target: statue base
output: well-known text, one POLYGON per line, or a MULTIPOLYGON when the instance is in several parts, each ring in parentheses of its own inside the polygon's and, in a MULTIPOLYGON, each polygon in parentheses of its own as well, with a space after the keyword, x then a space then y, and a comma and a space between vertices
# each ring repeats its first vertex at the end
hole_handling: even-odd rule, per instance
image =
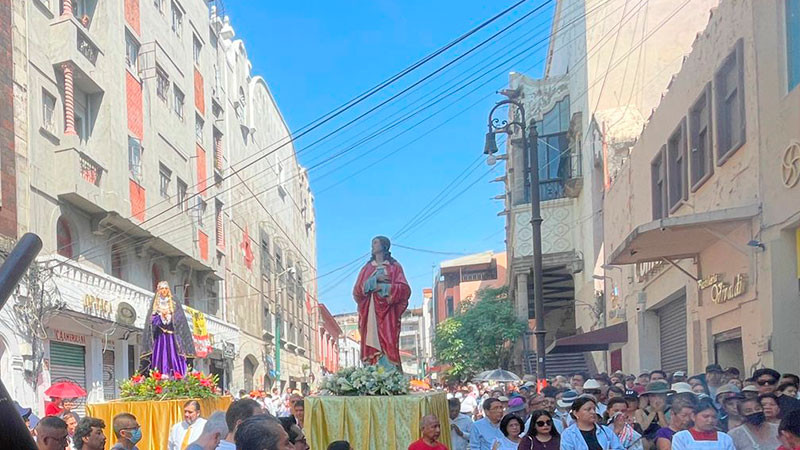
MULTIPOLYGON (((128 412, 135 416, 142 430, 142 439, 137 445, 138 450, 161 450, 166 449, 170 428, 175 424, 183 420, 183 406, 189 399, 175 399, 177 400, 153 401, 126 401, 116 400, 104 403, 90 404, 86 406, 86 416, 102 419, 106 425, 107 448, 112 447, 116 441, 112 428, 113 418, 117 413, 128 412)), ((232 397, 222 397, 203 399, 195 399, 201 404, 201 416, 206 419, 215 411, 225 411, 232 402, 232 397)))
POLYGON ((312 449, 326 449, 329 443, 338 440, 348 440, 354 449, 365 450, 406 450, 410 444, 420 438, 420 422, 423 416, 430 414, 436 415, 439 419, 442 431, 439 441, 450 449, 449 419, 446 393, 425 393, 420 394, 389 396, 313 396, 305 398, 305 433, 312 449))

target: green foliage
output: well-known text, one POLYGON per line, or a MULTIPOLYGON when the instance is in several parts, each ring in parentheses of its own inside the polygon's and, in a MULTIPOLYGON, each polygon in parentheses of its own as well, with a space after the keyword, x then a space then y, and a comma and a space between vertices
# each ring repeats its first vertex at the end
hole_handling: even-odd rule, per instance
POLYGON ((516 317, 513 305, 508 297, 507 287, 481 289, 476 294, 474 302, 462 302, 460 310, 454 316, 443 321, 437 327, 434 346, 438 363, 451 365, 448 373, 451 377, 464 380, 483 370, 498 368, 508 368, 513 344, 524 332, 527 324, 516 317))
POLYGON ((219 381, 216 375, 206 375, 202 372, 190 371, 184 377, 176 372, 172 377, 153 369, 148 375, 138 374, 129 379, 123 381, 120 386, 120 398, 127 401, 136 401, 182 399, 213 398, 218 396, 215 392, 215 387, 219 381))

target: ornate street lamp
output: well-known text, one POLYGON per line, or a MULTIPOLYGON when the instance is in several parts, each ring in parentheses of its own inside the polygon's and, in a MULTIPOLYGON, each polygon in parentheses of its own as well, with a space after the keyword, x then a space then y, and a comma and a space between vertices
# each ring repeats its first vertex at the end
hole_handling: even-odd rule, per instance
POLYGON ((484 153, 488 155, 488 163, 493 164, 496 159, 494 155, 498 150, 495 138, 496 134, 501 133, 509 134, 509 139, 514 133, 514 128, 518 128, 522 136, 525 165, 529 167, 530 173, 530 179, 525 182, 530 190, 531 210, 531 224, 533 235, 533 257, 532 272, 534 291, 534 310, 536 327, 533 333, 536 339, 536 354, 537 358, 536 371, 537 381, 546 380, 545 353, 545 335, 542 277, 541 225, 542 221, 540 210, 538 159, 538 137, 535 124, 528 124, 525 119, 525 109, 520 102, 509 99, 505 99, 496 103, 489 114, 488 129, 485 139, 484 153), (520 111, 520 119, 509 122, 504 119, 493 118, 495 111, 503 105, 512 105, 520 111))

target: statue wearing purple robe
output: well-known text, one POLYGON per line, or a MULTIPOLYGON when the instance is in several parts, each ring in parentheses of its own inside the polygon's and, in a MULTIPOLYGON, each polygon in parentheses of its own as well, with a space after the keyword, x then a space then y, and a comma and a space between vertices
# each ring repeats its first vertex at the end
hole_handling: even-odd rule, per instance
POLYGON ((172 376, 175 372, 185 376, 187 369, 187 360, 194 358, 194 344, 191 330, 181 305, 173 300, 169 285, 163 281, 158 284, 150 315, 145 324, 142 347, 140 372, 145 373, 151 370, 157 370, 163 374, 172 376))

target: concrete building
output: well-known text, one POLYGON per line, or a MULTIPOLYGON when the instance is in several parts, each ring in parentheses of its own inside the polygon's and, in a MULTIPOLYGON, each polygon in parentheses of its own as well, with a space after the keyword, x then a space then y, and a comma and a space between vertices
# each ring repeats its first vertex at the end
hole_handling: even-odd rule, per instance
POLYGON ((628 339, 617 358, 626 372, 660 368, 698 373, 709 363, 735 367, 747 376, 757 367, 773 367, 780 371, 796 372, 800 366, 798 319, 800 312, 800 133, 796 125, 800 119, 800 46, 800 7, 796 1, 772 0, 766 1, 722 2, 692 44, 692 49, 670 86, 607 192, 605 203, 605 246, 608 263, 620 269, 608 271, 608 282, 619 287, 618 302, 610 309, 626 328, 628 339))
MULTIPOLYGON (((544 305, 546 341, 552 355, 548 359, 548 375, 583 368, 607 370, 611 365, 602 352, 586 359, 587 352, 598 348, 553 345, 559 339, 604 328, 606 324, 606 302, 603 236, 604 226, 603 191, 638 135, 649 111, 657 105, 671 75, 680 68, 681 60, 689 52, 696 33, 705 26, 710 8, 716 5, 717 0, 694 0, 684 4, 661 0, 632 5, 622 0, 603 1, 561 0, 557 3, 543 76, 537 80, 519 73, 511 73, 508 87, 503 94, 524 104, 527 122, 535 124, 538 135, 539 196, 541 201, 544 305)), ((506 146, 506 175, 500 179, 505 183, 505 205, 508 263, 508 283, 519 317, 529 320, 533 328, 532 246, 529 163, 520 132, 515 129, 506 146)), ((526 353, 525 364, 517 369, 529 373, 534 369, 533 339, 522 339, 520 351, 526 353)), ((520 111, 514 106, 508 112, 510 120, 520 119, 520 111)))
POLYGON ((340 343, 343 338, 346 338, 337 322, 324 305, 320 305, 320 318, 321 316, 320 326, 318 348, 320 353, 318 357, 322 365, 322 374, 334 373, 338 371, 340 366, 340 343))
POLYGON ((361 360, 360 343, 348 336, 339 336, 338 344, 339 350, 339 368, 341 369, 353 367, 361 367, 363 364, 361 360))
POLYGON ((434 291, 432 306, 434 326, 458 312, 462 302, 473 300, 477 290, 484 288, 496 288, 504 286, 507 280, 506 267, 506 252, 499 252, 488 251, 444 261, 440 263, 434 291))
MULTIPOLYGON (((152 304, 155 283, 168 280, 176 300, 182 302, 195 329, 208 331, 195 343, 200 355, 193 367, 219 375, 221 387, 233 391, 270 384, 272 377, 295 388, 311 379, 316 329, 314 208, 306 173, 298 164, 292 146, 287 145, 230 179, 233 166, 290 134, 263 78, 251 75, 251 64, 227 17, 218 16, 216 3, 176 0, 100 2, 92 0, 37 1, 11 1, 12 11, 0 6, 0 31, 0 45, 12 42, 14 121, 7 120, 8 102, 0 106, 0 126, 13 126, 13 145, 6 145, 9 135, 1 132, 0 234, 13 238, 29 230, 39 234, 45 243, 37 266, 43 269, 38 284, 27 284, 0 314, 0 375, 14 398, 41 411, 44 389, 58 378, 72 378, 87 389, 89 403, 117 397, 117 382, 136 371, 142 327, 152 304), (47 298, 52 309, 44 313, 44 327, 24 328, 25 316, 12 312, 11 304, 30 305, 35 298, 47 298)), ((0 75, 0 91, 5 92, 12 86, 0 75)))
POLYGON ((421 308, 417 308, 413 309, 409 308, 401 317, 400 348, 400 354, 404 373, 416 377, 424 377, 426 367, 425 342, 425 328, 423 320, 423 312, 421 308))

